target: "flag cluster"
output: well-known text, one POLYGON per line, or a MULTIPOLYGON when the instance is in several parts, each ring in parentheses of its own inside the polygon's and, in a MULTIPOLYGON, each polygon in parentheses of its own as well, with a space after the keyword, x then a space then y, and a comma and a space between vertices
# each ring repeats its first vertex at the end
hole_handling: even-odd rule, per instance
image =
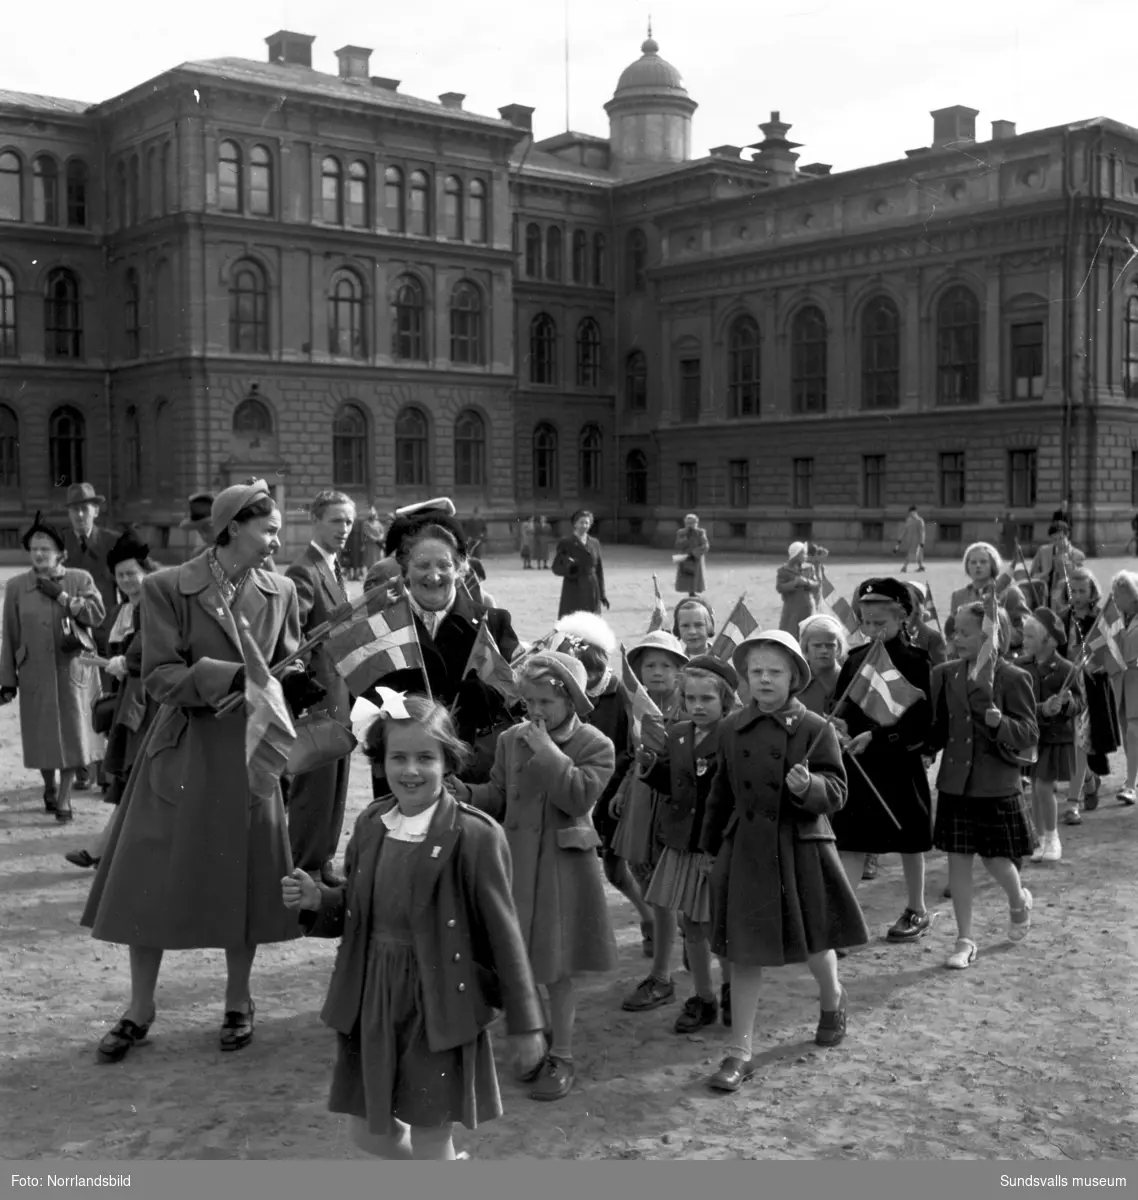
POLYGON ((265 799, 273 793, 287 764, 290 750, 296 738, 296 731, 279 681, 273 676, 259 647, 252 637, 248 621, 242 616, 238 616, 237 625, 245 663, 245 698, 247 705, 246 736, 246 756, 249 788, 252 796, 265 799))
POLYGON ((710 653, 724 662, 730 663, 738 645, 758 629, 758 623, 745 604, 741 596, 712 645, 710 653))
POLYGON ((353 695, 360 695, 390 673, 406 669, 424 669, 424 662, 410 605, 405 598, 385 608, 383 592, 377 592, 373 601, 361 607, 330 634, 327 641, 327 650, 337 671, 346 682, 353 695))
POLYGON ((654 605, 647 632, 651 633, 664 628, 667 620, 667 611, 660 590, 657 576, 653 573, 654 605))
POLYGON ((666 747, 666 735, 663 714, 651 698, 629 663, 625 649, 622 644, 620 654, 621 658, 619 682, 621 692, 629 717, 634 744, 656 753, 662 752, 666 747))
POLYGON ((909 708, 924 696, 924 692, 905 679, 894 665, 882 641, 875 641, 863 660, 848 693, 848 700, 856 705, 873 721, 880 726, 893 726, 909 708))

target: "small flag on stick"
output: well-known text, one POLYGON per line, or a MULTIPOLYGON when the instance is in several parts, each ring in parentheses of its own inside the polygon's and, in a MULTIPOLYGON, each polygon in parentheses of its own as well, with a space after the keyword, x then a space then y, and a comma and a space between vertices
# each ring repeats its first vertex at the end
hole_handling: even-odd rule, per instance
POLYGON ((517 700, 519 693, 513 671, 501 652, 484 618, 480 625, 463 674, 464 679, 472 673, 508 701, 517 700))
POLYGON ((711 650, 711 654, 722 661, 730 663, 736 648, 758 628, 758 623, 744 603, 745 592, 739 599, 713 644, 711 650))
POLYGON ((863 660, 847 698, 856 705, 873 721, 880 726, 893 726, 909 708, 924 696, 924 692, 905 679, 894 665, 883 643, 876 640, 863 660))
POLYGON ((823 599, 851 637, 856 638, 860 636, 860 624, 849 603, 845 598, 840 596, 834 597, 836 589, 823 570, 821 582, 822 586, 821 593, 823 599))
POLYGON ((654 606, 648 629, 649 634, 665 627, 667 612, 660 590, 657 576, 654 572, 652 576, 654 592, 654 606))
POLYGON ((1087 645, 1090 651, 1099 655, 1101 661, 1104 657, 1108 673, 1116 675, 1126 669, 1126 661, 1117 639, 1121 634, 1126 624, 1112 597, 1105 602, 1088 638, 1087 645))
POLYGON ((634 743, 652 752, 661 753, 666 747, 666 735, 663 714, 651 698, 629 663, 623 644, 620 651, 621 661, 619 684, 629 717, 634 743))
POLYGON ((424 662, 412 613, 408 601, 404 598, 384 609, 383 592, 376 592, 375 607, 369 605, 361 609, 330 635, 327 642, 327 650, 338 673, 344 678, 353 694, 360 695, 390 673, 406 669, 424 670, 424 662))
POLYGON ((969 673, 969 678, 990 690, 994 687, 995 669, 999 653, 998 641, 999 629, 995 589, 992 585, 985 596, 985 611, 982 626, 985 638, 978 655, 969 673))
POLYGON ((289 752, 296 737, 295 727, 279 681, 273 676, 259 647, 252 636, 248 621, 238 614, 237 625, 245 662, 245 698, 247 705, 246 734, 246 754, 249 788, 252 796, 266 798, 272 795, 288 762, 289 752))

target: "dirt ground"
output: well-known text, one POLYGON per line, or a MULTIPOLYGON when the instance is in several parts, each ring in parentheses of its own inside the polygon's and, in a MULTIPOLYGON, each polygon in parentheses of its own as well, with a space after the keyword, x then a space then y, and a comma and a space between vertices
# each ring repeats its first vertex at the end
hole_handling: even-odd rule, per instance
MULTIPOLYGON (((881 939, 905 903, 899 859, 885 858, 879 878, 858 892, 877 940, 841 965, 850 998, 848 1039, 832 1052, 812 1046, 818 999, 806 968, 771 970, 756 1022, 757 1077, 734 1097, 716 1097, 701 1082, 719 1061, 724 1031, 718 1025, 688 1038, 670 1031, 691 982, 677 967, 677 1003, 646 1014, 623 1014, 620 999, 646 971, 633 911, 615 892, 610 906, 622 956, 617 973, 583 981, 578 1012, 578 1085, 564 1102, 533 1104, 501 1064, 505 1116, 456 1139, 475 1159, 902 1158, 1135 1159, 1138 1155, 1138 1035, 1137 811, 1117 804, 1121 754, 1099 807, 1078 829, 1062 829, 1064 861, 1024 867, 1036 900, 1033 930, 1020 946, 1007 941, 1003 894, 986 878, 977 889, 978 962, 966 973, 943 970, 955 933, 943 855, 929 855, 927 900, 940 914, 929 937, 915 946, 893 947, 881 939)), ((91 939, 77 924, 91 878, 61 858, 98 830, 110 811, 91 793, 77 797, 74 825, 60 829, 42 812, 38 777, 23 769, 15 704, 0 711, 0 1153, 6 1159, 104 1159, 355 1158, 344 1120, 325 1111, 334 1037, 317 1019, 336 946, 312 939, 261 950, 253 978, 258 1020, 255 1043, 237 1055, 217 1051, 224 965, 221 951, 171 953, 164 965, 152 1042, 113 1067, 96 1065, 93 1046, 124 1007, 128 989, 126 951, 91 939)), ((672 599, 668 553, 610 548, 607 562, 613 625, 628 640, 644 631, 651 604, 650 571, 658 570, 666 598, 672 599)), ((546 631, 555 611, 559 581, 502 557, 490 559, 488 587, 527 639, 546 631)), ((774 562, 712 556, 708 592, 722 618, 743 589, 757 618, 775 623, 774 562)), ((896 564, 843 562, 828 571, 840 590, 896 564)), ((344 838, 371 794, 362 760, 355 766, 344 838)), ((929 573, 942 606, 960 577, 958 563, 935 563, 929 573)), ((1093 563, 1104 581, 1123 562, 1093 563)))

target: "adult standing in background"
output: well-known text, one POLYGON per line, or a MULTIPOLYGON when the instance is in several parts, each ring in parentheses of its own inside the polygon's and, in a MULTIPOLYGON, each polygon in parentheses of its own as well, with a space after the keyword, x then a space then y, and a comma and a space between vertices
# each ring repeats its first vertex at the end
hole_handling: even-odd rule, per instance
POLYGON ((777 569, 775 587, 783 602, 779 626, 781 631, 797 637, 802 622, 815 613, 821 588, 820 573, 808 559, 809 547, 806 542, 797 541, 789 545, 787 561, 777 569))
POLYGON ((1014 563, 1016 557, 1017 529, 1013 513, 1009 511, 996 521, 999 533, 999 549, 1002 556, 1005 561, 1014 563))
POLYGON ((1071 572, 1084 564, 1086 555, 1071 544, 1069 523, 1055 519, 1047 529, 1050 542, 1040 546, 1030 566, 1031 583, 1035 593, 1034 603, 1038 606, 1046 606, 1057 612, 1068 607, 1070 600, 1068 581, 1071 572))
MULTIPOLYGON (((343 825, 351 760, 349 755, 291 779, 288 787, 288 829, 293 864, 331 887, 343 886, 345 881, 335 868, 335 857, 343 825)), ((347 544, 357 515, 352 500, 341 491, 323 490, 315 497, 310 507, 313 539, 284 572, 296 587, 302 638, 330 619, 333 612, 348 601, 345 580, 339 557, 347 544)), ((324 644, 312 651, 308 664, 310 674, 326 693, 310 711, 325 714, 350 729, 353 701, 344 678, 338 674, 324 644)))
POLYGON ((534 533, 533 552, 536 568, 544 571, 549 566, 548 549, 552 534, 548 519, 544 516, 534 516, 534 533))
POLYGON ((675 543, 676 572, 675 591, 688 596, 694 596, 705 591, 704 559, 709 549, 709 540, 706 531, 700 527, 698 515, 690 513, 685 516, 683 527, 676 532, 675 543))
POLYGON ((903 574, 907 571, 910 560, 914 560, 919 572, 925 571, 923 559, 926 530, 924 519, 920 516, 917 505, 911 505, 906 518, 902 525, 895 551, 904 554, 904 560, 900 569, 903 574))
POLYGON ((384 558, 384 548, 385 528, 373 504, 365 511, 360 527, 360 531, 363 547, 363 579, 372 568, 384 558))
POLYGON ((189 544, 186 555, 187 560, 195 557, 206 549, 210 543, 212 524, 211 512, 215 497, 212 492, 196 492, 188 498, 188 515, 180 521, 179 528, 189 532, 189 544))
POLYGON ((590 612, 600 616, 602 608, 609 608, 606 592, 601 547, 599 541, 590 535, 594 519, 592 513, 587 510, 578 510, 572 517, 573 533, 558 542, 552 566, 553 574, 563 578, 558 618, 577 612, 590 612))

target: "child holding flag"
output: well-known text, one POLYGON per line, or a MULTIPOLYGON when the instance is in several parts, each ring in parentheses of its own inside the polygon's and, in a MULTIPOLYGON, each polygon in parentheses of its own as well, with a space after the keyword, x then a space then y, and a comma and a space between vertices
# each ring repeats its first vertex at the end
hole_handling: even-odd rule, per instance
POLYGON ((1116 638, 1126 669, 1113 677, 1113 688, 1120 721, 1125 737, 1126 775, 1124 787, 1118 793, 1119 802, 1132 807, 1136 801, 1136 783, 1138 779, 1138 572, 1120 571, 1114 576, 1111 586, 1112 599, 1123 621, 1123 625, 1116 638))
POLYGON ((945 966, 958 970, 969 967, 979 952, 973 936, 973 861, 976 854, 1006 894, 1010 906, 1008 936, 1015 942, 1027 936, 1033 897, 1022 885, 1014 860, 1032 852, 1032 831, 1022 787, 1021 760, 1039 738, 1030 677, 1003 657, 1010 643, 1011 627, 1007 613, 993 605, 989 613, 983 604, 970 604, 955 613, 953 641, 958 658, 933 669, 933 724, 927 741, 931 750, 944 750, 937 781, 938 799, 934 844, 949 856, 949 880, 959 936, 945 966))

